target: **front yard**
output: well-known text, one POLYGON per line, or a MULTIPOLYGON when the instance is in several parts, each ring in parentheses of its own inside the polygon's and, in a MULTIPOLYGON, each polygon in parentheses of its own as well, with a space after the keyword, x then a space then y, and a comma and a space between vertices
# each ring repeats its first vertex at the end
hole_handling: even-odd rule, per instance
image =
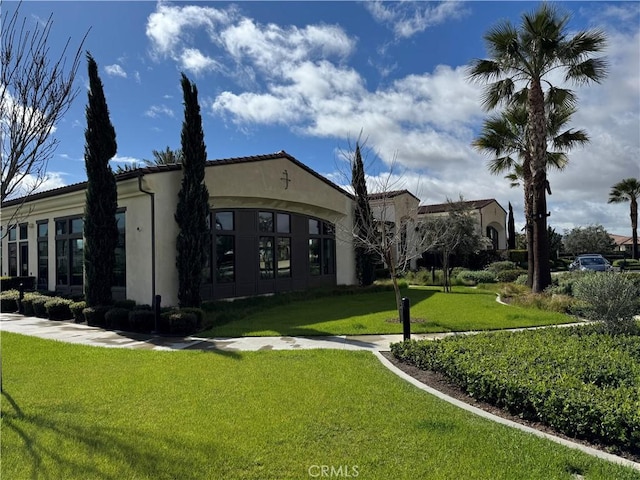
POLYGON ((370 353, 338 351, 291 351, 226 354, 200 351, 158 352, 98 348, 66 344, 6 333, 2 335, 3 370, 1 466, 2 479, 175 479, 290 479, 317 478, 324 468, 363 479, 577 479, 638 479, 638 473, 480 418, 426 394, 387 371, 370 353))
MULTIPOLYGON (((241 302, 221 304, 222 312, 209 311, 214 327, 197 335, 208 337, 341 335, 386 334, 402 334, 402 325, 398 319, 393 291, 381 291, 369 293, 358 293, 295 301, 269 306, 269 298, 263 305, 243 307, 241 302)), ((574 322, 575 318, 564 314, 531 308, 504 305, 497 303, 495 293, 487 290, 457 286, 452 293, 443 293, 439 287, 414 287, 403 290, 403 295, 411 300, 412 333, 424 333, 515 328, 547 325, 574 322)))

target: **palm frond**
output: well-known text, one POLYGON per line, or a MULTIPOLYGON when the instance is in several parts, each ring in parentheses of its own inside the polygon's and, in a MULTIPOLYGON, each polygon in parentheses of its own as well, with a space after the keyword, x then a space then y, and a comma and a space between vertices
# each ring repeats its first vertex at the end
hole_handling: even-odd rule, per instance
POLYGON ((565 76, 565 81, 572 81, 578 84, 586 84, 590 82, 594 82, 599 83, 606 77, 608 68, 608 62, 603 58, 591 58, 584 61, 568 67, 565 76))

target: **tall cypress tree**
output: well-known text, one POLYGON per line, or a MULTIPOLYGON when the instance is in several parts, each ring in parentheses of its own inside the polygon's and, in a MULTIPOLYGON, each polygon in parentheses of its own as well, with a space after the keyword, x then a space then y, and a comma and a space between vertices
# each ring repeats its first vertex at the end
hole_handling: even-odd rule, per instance
POLYGON ((206 260, 209 243, 209 231, 207 223, 209 212, 209 192, 204 182, 206 158, 206 152, 197 89, 183 73, 181 82, 184 100, 184 118, 181 135, 183 177, 175 218, 179 228, 177 240, 177 265, 179 281, 178 298, 180 307, 199 307, 201 303, 200 289, 202 278, 202 268, 206 260))
POLYGON ((510 201, 508 205, 509 210, 508 215, 508 249, 512 250, 516 248, 515 224, 514 217, 513 209, 510 201))
POLYGON ((88 103, 86 109, 87 126, 85 132, 85 164, 88 181, 87 185, 84 224, 84 236, 85 296, 88 306, 107 305, 113 302, 111 290, 115 260, 115 250, 118 238, 117 222, 115 217, 117 209, 117 189, 114 175, 108 161, 116 154, 117 149, 115 129, 111 123, 103 89, 103 85, 99 77, 97 64, 91 55, 87 52, 89 82, 88 103))
POLYGON ((355 240, 356 272, 360 286, 367 286, 372 284, 375 279, 375 267, 373 255, 370 250, 371 238, 374 233, 373 218, 369 202, 363 163, 359 144, 357 142, 352 169, 352 186, 356 198, 354 236, 355 240))

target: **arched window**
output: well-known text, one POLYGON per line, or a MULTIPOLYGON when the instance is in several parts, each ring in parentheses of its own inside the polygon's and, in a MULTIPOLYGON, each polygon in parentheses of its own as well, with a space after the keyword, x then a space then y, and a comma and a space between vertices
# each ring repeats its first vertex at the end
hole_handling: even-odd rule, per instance
POLYGON ((492 249, 497 250, 499 247, 499 235, 498 230, 491 226, 488 226, 486 230, 486 235, 491 241, 492 245, 492 249))

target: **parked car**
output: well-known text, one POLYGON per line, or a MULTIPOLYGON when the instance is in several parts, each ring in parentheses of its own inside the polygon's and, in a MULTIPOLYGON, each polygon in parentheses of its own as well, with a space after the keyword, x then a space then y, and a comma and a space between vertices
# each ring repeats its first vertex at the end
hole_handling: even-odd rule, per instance
POLYGON ((576 257, 569 267, 570 270, 575 271, 612 271, 613 269, 612 265, 600 254, 584 254, 576 257))

